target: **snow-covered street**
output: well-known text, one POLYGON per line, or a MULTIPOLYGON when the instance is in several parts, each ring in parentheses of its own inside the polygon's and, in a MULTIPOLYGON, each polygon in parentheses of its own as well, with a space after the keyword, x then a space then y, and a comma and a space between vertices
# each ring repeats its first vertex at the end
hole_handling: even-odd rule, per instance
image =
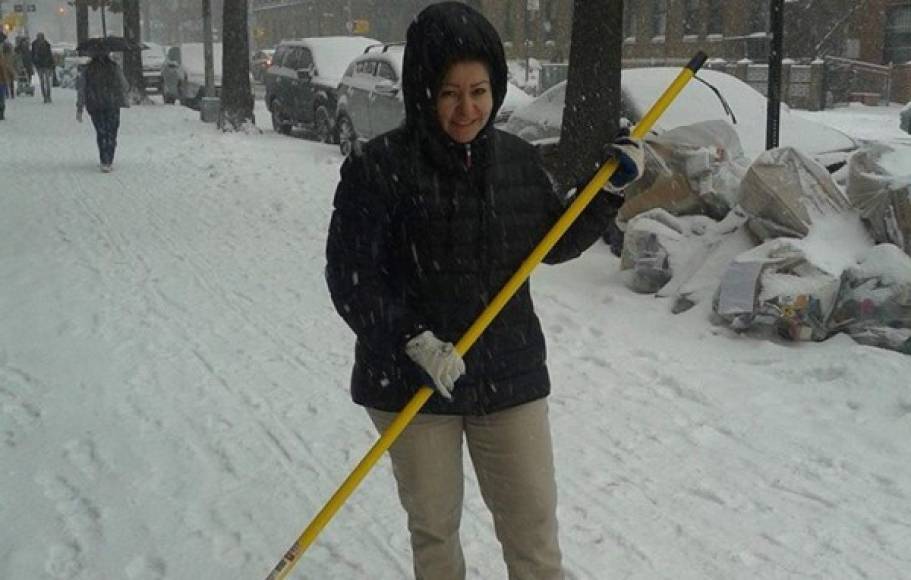
MULTIPOLYGON (((323 276, 325 239, 341 157, 337 147, 276 135, 259 100, 256 113, 263 135, 223 134, 186 107, 157 105, 125 108, 113 174, 100 173, 91 122, 76 123, 74 91, 55 88, 53 105, 26 96, 7 102, 7 119, 0 124, 0 578, 6 580, 211 580, 264 578, 377 437, 365 412, 351 402, 347 391, 355 338, 332 308, 323 276)), ((568 577, 573 580, 894 579, 911 578, 911 356, 856 344, 843 334, 822 343, 787 343, 739 335, 709 322, 709 303, 674 316, 667 301, 631 292, 622 282, 617 259, 600 243, 574 263, 540 269, 533 277, 534 294, 547 337, 554 392, 550 399, 560 497, 561 540, 568 577)), ((410 576, 412 555, 389 464, 384 458, 304 556, 290 577, 326 580, 399 580, 410 576)), ((469 467, 462 535, 471 579, 506 578, 492 524, 469 467)), ((822 123, 838 116, 845 130, 864 125, 863 139, 882 135, 897 140, 897 107, 870 116, 885 119, 879 133, 853 109, 811 115, 822 123)))

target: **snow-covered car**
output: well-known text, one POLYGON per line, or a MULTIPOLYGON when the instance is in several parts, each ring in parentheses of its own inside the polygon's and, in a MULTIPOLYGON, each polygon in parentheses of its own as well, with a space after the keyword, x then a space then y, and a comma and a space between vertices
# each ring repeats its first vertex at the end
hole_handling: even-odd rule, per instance
MULTIPOLYGON (((372 46, 351 62, 339 84, 337 105, 335 118, 340 149, 343 155, 348 155, 356 145, 395 128, 404 122, 405 110, 401 87, 401 76, 404 47, 401 43, 372 46)), ((507 94, 495 120, 497 124, 505 123, 515 109, 531 102, 533 98, 512 83, 507 83, 507 94)))
POLYGON ((317 37, 282 41, 276 48, 272 64, 264 73, 266 105, 271 114, 273 127, 276 132, 288 134, 297 126, 308 131, 321 142, 334 142, 337 136, 334 113, 336 109, 338 85, 352 60, 365 51, 368 46, 380 44, 378 40, 357 36, 339 36, 335 37, 317 37))
MULTIPOLYGON (((655 124, 654 130, 658 132, 706 120, 725 119, 733 123, 747 157, 754 160, 765 148, 766 120, 766 97, 746 83, 731 75, 717 71, 703 70, 698 75, 719 90, 723 101, 706 85, 695 80, 690 82, 655 124), (725 110, 725 101, 730 108, 732 115, 725 110)), ((858 143, 847 135, 835 129, 791 113, 787 105, 782 105, 779 142, 783 146, 792 146, 815 158, 831 169, 840 167, 851 152, 857 149, 858 143)), ((541 145, 557 143, 560 135, 567 82, 562 82, 543 93, 531 103, 516 110, 503 129, 531 142, 541 145)), ((635 123, 642 117, 679 73, 677 68, 635 68, 622 70, 621 116, 635 123)))
POLYGON ((164 66, 166 58, 164 47, 158 44, 151 42, 143 42, 141 54, 142 70, 143 77, 146 90, 155 90, 160 92, 162 88, 162 69, 164 66))

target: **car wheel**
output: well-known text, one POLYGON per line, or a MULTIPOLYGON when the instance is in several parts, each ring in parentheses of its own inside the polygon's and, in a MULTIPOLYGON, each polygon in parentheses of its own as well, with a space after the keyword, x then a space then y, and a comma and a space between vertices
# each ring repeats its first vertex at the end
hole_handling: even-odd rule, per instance
POLYGON ((354 152, 358 152, 359 147, 358 138, 351 121, 347 115, 344 114, 339 116, 336 125, 338 132, 338 137, 339 147, 342 155, 346 157, 354 152))
POLYGON ((280 104, 274 100, 271 107, 271 115, 272 125, 275 132, 285 135, 289 135, 291 132, 291 125, 285 118, 282 113, 280 104))
POLYGON ((326 106, 322 105, 315 110, 314 120, 315 118, 315 128, 317 140, 323 143, 333 143, 334 139, 333 128, 330 115, 326 106))

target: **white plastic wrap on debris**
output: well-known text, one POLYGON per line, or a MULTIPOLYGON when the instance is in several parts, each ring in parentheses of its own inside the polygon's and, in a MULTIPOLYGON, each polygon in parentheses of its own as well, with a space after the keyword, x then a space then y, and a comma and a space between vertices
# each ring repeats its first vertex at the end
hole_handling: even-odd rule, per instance
POLYGON ((704 214, 721 220, 737 202, 740 182, 749 164, 744 154, 736 132, 727 121, 713 120, 680 127, 646 139, 646 173, 641 179, 626 191, 627 201, 621 209, 619 216, 621 222, 627 222, 637 215, 654 208, 662 208, 675 215, 704 214))
POLYGON ((828 215, 839 214, 850 209, 847 198, 823 167, 794 148, 784 147, 767 151, 758 157, 750 167, 741 183, 740 205, 750 216, 747 227, 762 240, 780 237, 806 237, 812 223, 828 215))
POLYGON ((893 244, 880 244, 870 249, 866 256, 855 266, 847 269, 844 273, 838 298, 830 320, 830 328, 848 333, 859 343, 887 348, 911 354, 911 258, 893 244))
POLYGON ((732 262, 723 275, 713 305, 716 314, 739 330, 762 326, 774 328, 780 335, 796 340, 824 340, 829 334, 825 324, 834 305, 840 284, 839 277, 828 272, 811 262, 804 250, 793 239, 781 238, 769 241, 739 256, 732 262))
POLYGON ((636 216, 628 226, 621 258, 621 270, 626 272, 624 280, 628 287, 639 293, 656 293, 660 297, 674 297, 672 311, 677 312, 684 311, 712 293, 722 270, 734 256, 753 246, 749 237, 743 234, 742 226, 746 218, 736 207, 720 222, 704 216, 674 216, 662 209, 655 209, 636 216))
MULTIPOLYGON (((907 166, 901 167, 897 161, 893 162, 893 157, 897 157, 895 149, 883 144, 869 144, 851 156, 848 163, 847 195, 852 204, 861 211, 862 216, 875 240, 880 243, 893 243, 911 256, 911 167, 907 166)), ((905 164, 907 157, 900 157, 905 164)))
POLYGON ((626 272, 624 280, 629 288, 640 293, 654 293, 668 282, 673 275, 674 266, 680 261, 678 254, 688 231, 687 224, 664 209, 652 209, 636 216, 627 226, 621 257, 621 270, 626 272))

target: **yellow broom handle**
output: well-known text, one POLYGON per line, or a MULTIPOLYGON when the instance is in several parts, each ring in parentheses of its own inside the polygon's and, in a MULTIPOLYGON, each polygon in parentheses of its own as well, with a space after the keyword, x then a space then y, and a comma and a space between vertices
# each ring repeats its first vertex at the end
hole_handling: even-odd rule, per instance
MULTIPOLYGON (((394 442, 434 392, 430 387, 422 386, 346 479, 270 573, 266 580, 283 580, 302 555, 379 459, 394 442)), ((463 356, 471 347, 572 224, 584 209, 607 182, 617 168, 618 162, 614 158, 603 165, 587 185, 485 309, 455 345, 456 350, 463 356)), ((707 56, 700 51, 696 54, 633 130, 631 136, 641 140, 705 62, 707 56)))

